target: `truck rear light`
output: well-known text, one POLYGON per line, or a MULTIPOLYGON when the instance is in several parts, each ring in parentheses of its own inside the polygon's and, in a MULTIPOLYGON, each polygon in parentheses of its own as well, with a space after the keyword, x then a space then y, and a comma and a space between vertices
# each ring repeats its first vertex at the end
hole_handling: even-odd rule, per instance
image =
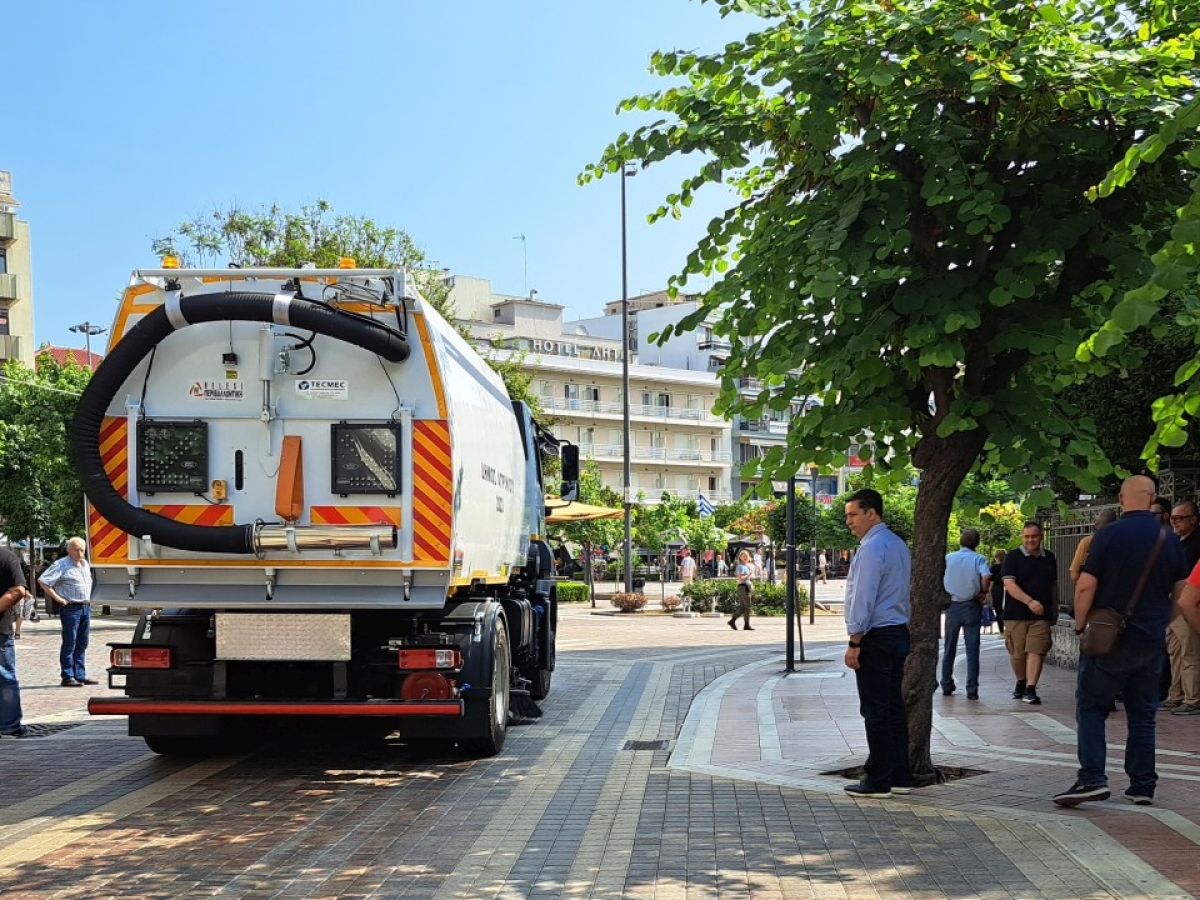
POLYGON ((110 656, 111 665, 116 668, 152 668, 165 669, 171 667, 171 654, 169 648, 161 647, 126 647, 112 649, 110 656))
POLYGON ((456 669, 461 667, 462 662, 460 649, 454 648, 430 648, 407 648, 399 650, 398 669, 405 670, 456 669))

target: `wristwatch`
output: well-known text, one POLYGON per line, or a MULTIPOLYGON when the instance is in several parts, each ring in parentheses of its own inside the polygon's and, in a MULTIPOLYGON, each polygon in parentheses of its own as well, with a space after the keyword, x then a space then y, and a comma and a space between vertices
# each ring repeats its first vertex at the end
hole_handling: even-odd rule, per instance
POLYGON ((851 639, 848 643, 849 648, 854 649, 859 649, 861 646, 861 642, 856 642, 851 639))

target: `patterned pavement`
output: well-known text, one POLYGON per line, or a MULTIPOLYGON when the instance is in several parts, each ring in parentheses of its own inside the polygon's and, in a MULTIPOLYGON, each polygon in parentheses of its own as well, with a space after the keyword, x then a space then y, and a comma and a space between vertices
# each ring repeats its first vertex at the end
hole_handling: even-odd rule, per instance
MULTIPOLYGON (((58 688, 56 621, 28 624, 17 654, 27 720, 42 736, 0 743, 0 895, 7 898, 755 898, 1185 898, 1200 891, 1200 761, 1193 749, 1200 719, 1165 715, 1160 719, 1159 796, 1154 807, 1133 807, 1121 798, 1121 713, 1110 730, 1111 800, 1064 812, 1048 799, 1074 779, 1073 673, 1047 667, 1040 708, 1014 702, 1000 635, 985 635, 981 700, 934 697, 934 762, 983 770, 982 774, 888 800, 850 800, 833 770, 861 763, 866 748, 852 682, 840 663, 844 633, 836 615, 805 624, 807 662, 783 674, 783 620, 755 619, 755 631, 732 633, 721 619, 597 614, 575 606, 563 612, 557 673, 543 719, 511 730, 503 754, 488 760, 416 754, 400 746, 356 741, 328 729, 308 729, 232 755, 200 761, 162 759, 125 734, 122 720, 89 720, 83 710, 88 690, 58 688)), ((95 618, 90 673, 100 678, 105 643, 132 630, 132 617, 95 618)), ((820 588, 823 599, 837 601, 838 583, 820 588)))

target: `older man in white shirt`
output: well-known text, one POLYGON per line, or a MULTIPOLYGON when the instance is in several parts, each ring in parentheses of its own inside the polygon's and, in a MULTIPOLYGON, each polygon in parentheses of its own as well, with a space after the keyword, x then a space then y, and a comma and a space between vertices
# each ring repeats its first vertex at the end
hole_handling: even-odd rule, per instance
POLYGON ((67 541, 67 555, 54 562, 38 579, 49 599, 61 604, 62 643, 60 651, 61 687, 80 687, 84 685, 95 685, 99 682, 87 677, 85 659, 90 637, 90 601, 93 585, 91 568, 85 557, 86 543, 82 538, 74 537, 67 541))

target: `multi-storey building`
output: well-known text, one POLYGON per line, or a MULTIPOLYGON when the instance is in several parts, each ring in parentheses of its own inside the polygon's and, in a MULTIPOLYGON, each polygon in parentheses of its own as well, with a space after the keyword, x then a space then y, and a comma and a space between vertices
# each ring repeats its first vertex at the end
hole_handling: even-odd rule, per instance
POLYGON ((12 360, 18 360, 32 367, 34 354, 33 294, 29 228, 28 223, 17 216, 18 203, 12 195, 11 173, 0 169, 0 363, 12 360))
MULTIPOLYGON (((533 376, 532 386, 546 411, 555 418, 555 434, 579 444, 583 458, 596 461, 603 483, 620 492, 624 482, 624 454, 622 348, 619 316, 611 327, 590 330, 586 323, 562 323, 563 307, 523 297, 492 294, 487 280, 453 276, 451 298, 456 313, 467 326, 474 340, 490 353, 520 353, 523 368, 533 376)), ((727 502, 733 498, 729 422, 713 413, 719 384, 716 376, 708 370, 688 370, 641 362, 631 356, 629 369, 630 445, 630 482, 633 495, 655 502, 664 492, 694 500, 702 492, 712 503, 727 502)))

